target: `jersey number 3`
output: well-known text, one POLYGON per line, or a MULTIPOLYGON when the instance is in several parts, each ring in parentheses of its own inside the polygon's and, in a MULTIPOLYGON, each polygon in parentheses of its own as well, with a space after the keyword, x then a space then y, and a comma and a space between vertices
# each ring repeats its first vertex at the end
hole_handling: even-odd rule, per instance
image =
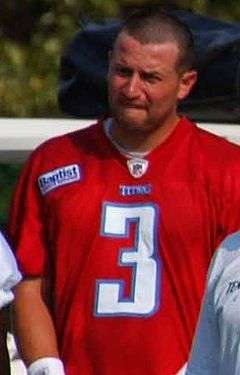
POLYGON ((145 316, 154 314, 159 306, 159 297, 160 263, 156 235, 158 220, 158 210, 156 206, 152 204, 130 205, 118 205, 106 202, 103 206, 102 227, 102 235, 114 238, 118 237, 129 237, 130 224, 134 222, 136 226, 135 244, 131 249, 120 249, 119 266, 132 266, 132 283, 131 294, 128 298, 124 297, 124 280, 118 279, 114 280, 110 279, 105 279, 97 280, 95 312, 96 316, 145 316))

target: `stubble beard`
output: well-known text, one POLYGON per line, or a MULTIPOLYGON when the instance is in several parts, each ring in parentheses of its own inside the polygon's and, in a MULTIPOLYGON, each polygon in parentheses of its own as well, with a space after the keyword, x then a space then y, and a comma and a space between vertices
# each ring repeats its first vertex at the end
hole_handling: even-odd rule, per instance
MULTIPOLYGON (((135 109, 129 109, 130 113, 126 113, 129 111, 126 107, 119 105, 114 105, 110 100, 110 105, 111 113, 113 120, 118 128, 125 132, 129 135, 133 135, 135 134, 139 136, 143 133, 143 134, 147 135, 147 134, 152 132, 157 125, 158 124, 153 124, 149 123, 148 119, 146 117, 144 120, 144 113, 137 113, 146 110, 139 109, 133 110, 135 109)), ((147 113, 146 116, 147 117, 147 113)))
POLYGON ((142 120, 141 122, 135 122, 129 117, 121 115, 121 109, 112 107, 113 129, 113 134, 115 139, 120 145, 140 151, 148 151, 152 149, 163 142, 169 135, 175 127, 179 119, 178 116, 172 119, 169 123, 164 121, 166 119, 158 119, 158 121, 154 121, 150 122, 146 120, 142 120))

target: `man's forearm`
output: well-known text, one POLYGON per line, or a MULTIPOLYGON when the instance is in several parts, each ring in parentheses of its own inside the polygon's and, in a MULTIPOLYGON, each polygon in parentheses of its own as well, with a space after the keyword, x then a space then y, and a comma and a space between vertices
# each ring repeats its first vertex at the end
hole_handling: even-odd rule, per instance
POLYGON ((43 296, 43 288, 44 280, 39 278, 40 279, 30 279, 22 281, 16 288, 14 308, 14 327, 17 339, 19 350, 22 357, 27 366, 41 358, 50 357, 58 358, 59 356, 55 331, 51 314, 43 296))

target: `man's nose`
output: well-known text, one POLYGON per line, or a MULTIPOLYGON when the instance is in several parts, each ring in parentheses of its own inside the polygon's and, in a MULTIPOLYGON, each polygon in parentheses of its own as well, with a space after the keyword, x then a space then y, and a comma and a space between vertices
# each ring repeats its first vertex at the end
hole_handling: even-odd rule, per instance
POLYGON ((136 73, 135 73, 129 77, 126 83, 124 88, 124 92, 125 96, 132 99, 132 98, 139 97, 139 96, 141 93, 141 80, 138 74, 136 73))

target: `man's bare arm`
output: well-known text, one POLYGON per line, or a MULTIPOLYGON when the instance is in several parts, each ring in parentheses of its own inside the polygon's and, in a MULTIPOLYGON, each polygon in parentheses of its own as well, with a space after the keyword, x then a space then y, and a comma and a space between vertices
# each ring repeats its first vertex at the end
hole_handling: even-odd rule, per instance
POLYGON ((19 351, 25 363, 28 366, 35 361, 41 358, 50 357, 58 358, 59 356, 55 331, 51 314, 49 309, 45 292, 46 288, 46 280, 41 278, 23 280, 16 288, 15 292, 14 315, 14 329, 16 334, 19 351))

